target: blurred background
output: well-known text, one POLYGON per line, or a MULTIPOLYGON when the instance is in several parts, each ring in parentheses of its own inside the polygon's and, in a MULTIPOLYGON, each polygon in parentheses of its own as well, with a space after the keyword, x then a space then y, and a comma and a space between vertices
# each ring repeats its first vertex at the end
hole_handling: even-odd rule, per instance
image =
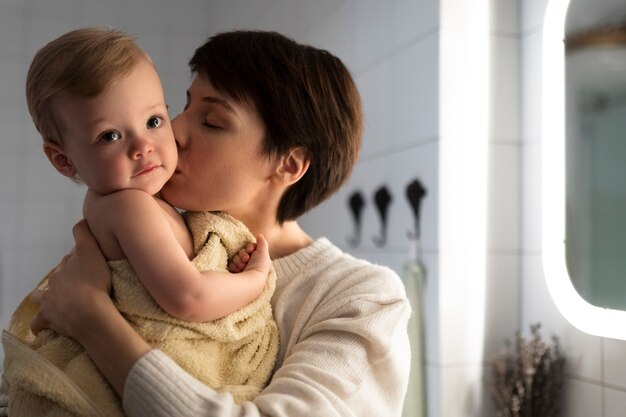
POLYGON ((489 359, 515 331, 541 321, 545 335, 557 334, 568 359, 561 415, 572 417, 623 417, 626 403, 626 343, 582 334, 563 319, 548 295, 541 266, 540 218, 541 92, 541 32, 547 0, 255 0, 44 0, 0 0, 0 218, 0 322, 4 327, 17 304, 72 246, 71 227, 80 219, 84 189, 57 174, 44 156, 25 104, 24 81, 32 57, 43 44, 72 29, 93 25, 109 25, 137 35, 140 44, 152 56, 161 75, 172 116, 182 110, 190 77, 186 64, 194 49, 214 32, 242 28, 276 30, 305 43, 330 50, 347 64, 358 84, 363 99, 366 123, 361 154, 351 179, 337 195, 300 219, 303 226, 314 237, 325 236, 349 253, 389 266, 404 278, 407 262, 421 261, 425 272, 422 296, 417 300, 424 319, 426 393, 429 417, 486 416, 496 415, 489 396, 489 359), (427 192, 421 201, 419 223, 406 196, 408 184, 417 180, 427 192), (353 215, 348 200, 357 193, 363 199, 358 222, 353 215), (377 206, 375 195, 384 188, 388 198, 377 206))

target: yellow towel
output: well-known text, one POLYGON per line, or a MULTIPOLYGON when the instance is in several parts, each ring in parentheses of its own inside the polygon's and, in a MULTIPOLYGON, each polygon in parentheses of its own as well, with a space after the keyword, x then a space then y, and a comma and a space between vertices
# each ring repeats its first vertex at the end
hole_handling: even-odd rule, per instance
MULTIPOLYGON (((238 402, 252 399, 266 384, 273 368, 278 348, 278 330, 272 315, 270 300, 275 287, 276 277, 273 268, 261 296, 241 309, 219 320, 205 323, 184 322, 169 316, 152 300, 126 260, 109 262, 112 272, 113 299, 124 316, 151 345, 164 351, 189 372, 213 388, 232 392, 238 402)), ((41 332, 36 338, 30 331, 29 324, 37 308, 25 299, 14 314, 2 338, 5 354, 4 375, 9 385, 9 408, 11 417, 41 415, 112 416, 123 416, 120 401, 80 346, 71 339, 59 336, 50 331, 41 332)), ((228 260, 254 238, 243 224, 223 213, 187 213, 185 218, 193 236, 195 256, 193 263, 198 269, 226 271, 228 260)))

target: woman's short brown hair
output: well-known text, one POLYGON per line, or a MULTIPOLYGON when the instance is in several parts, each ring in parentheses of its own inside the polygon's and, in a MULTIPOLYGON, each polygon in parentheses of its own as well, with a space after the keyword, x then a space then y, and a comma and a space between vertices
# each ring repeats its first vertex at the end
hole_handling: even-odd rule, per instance
POLYGON ((94 96, 101 92, 111 83, 127 74, 142 59, 150 60, 146 53, 135 43, 135 37, 115 29, 106 27, 86 28, 71 31, 46 44, 35 55, 29 69, 26 82, 26 94, 28 108, 37 129, 45 140, 61 143, 60 133, 54 117, 53 99, 60 93, 69 93, 84 97, 94 96))
POLYGON ((278 33, 258 31, 235 31, 216 34, 196 50, 189 63, 192 72, 206 75, 216 89, 241 102, 249 102, 257 110, 265 125, 264 152, 268 155, 282 155, 294 148, 301 147, 306 151, 310 160, 310 166, 305 175, 285 192, 278 208, 277 219, 280 223, 295 219, 333 194, 348 178, 358 156, 362 133, 362 112, 359 93, 349 72, 341 60, 324 50, 300 44, 278 33))

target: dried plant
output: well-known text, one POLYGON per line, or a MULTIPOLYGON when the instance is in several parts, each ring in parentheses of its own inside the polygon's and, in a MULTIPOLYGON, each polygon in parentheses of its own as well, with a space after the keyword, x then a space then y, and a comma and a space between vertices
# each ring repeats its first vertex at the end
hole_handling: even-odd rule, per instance
POLYGON ((541 323, 530 326, 531 332, 531 339, 527 341, 520 331, 516 332, 515 345, 507 340, 500 352, 490 360, 494 380, 491 389, 491 393, 495 403, 497 417, 555 417, 559 415, 558 400, 562 386, 564 374, 565 360, 559 349, 559 343, 556 337, 552 337, 553 345, 549 346, 542 338, 540 334, 541 323))

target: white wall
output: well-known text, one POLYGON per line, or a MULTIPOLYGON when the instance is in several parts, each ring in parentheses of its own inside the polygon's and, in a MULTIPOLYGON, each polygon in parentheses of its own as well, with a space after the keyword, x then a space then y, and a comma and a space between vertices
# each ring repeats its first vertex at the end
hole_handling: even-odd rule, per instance
MULTIPOLYGON (((460 9, 473 3, 461 1, 443 1, 429 7, 438 9, 440 13, 432 13, 432 21, 421 30, 415 23, 417 33, 432 26, 437 30, 426 38, 416 37, 414 43, 389 52, 390 57, 380 60, 376 66, 356 73, 366 107, 367 127, 364 151, 352 178, 341 194, 306 217, 305 223, 313 233, 326 235, 358 256, 392 266, 399 274, 408 256, 408 242, 405 231, 410 228, 411 220, 403 189, 411 178, 418 177, 428 189, 422 212, 422 235, 427 273, 424 304, 426 325, 426 365, 428 384, 428 416, 487 416, 493 414, 490 397, 482 382, 489 376, 484 360, 496 352, 505 338, 512 336, 519 324, 518 300, 520 245, 520 180, 521 158, 518 7, 517 1, 492 1, 492 19, 489 40, 492 56, 490 89, 491 93, 490 121, 487 147, 489 155, 488 204, 488 232, 485 253, 487 266, 484 294, 485 302, 481 323, 476 326, 482 332, 467 334, 464 315, 469 314, 480 319, 467 296, 458 293, 485 279, 472 274, 441 277, 442 253, 451 249, 440 242, 441 160, 442 124, 456 122, 454 114, 439 114, 443 106, 471 110, 472 102, 454 103, 463 97, 442 97, 443 82, 472 83, 465 70, 469 62, 462 63, 463 31, 465 15, 460 9), (379 225, 371 198, 373 192, 380 184, 388 184, 395 198, 390 211, 390 243, 381 249, 374 246, 369 238, 377 233, 379 225), (365 210, 364 241, 357 249, 349 248, 344 238, 351 233, 352 226, 347 207, 347 195, 357 188, 366 192, 369 205, 365 210), (441 79, 442 56, 445 52, 447 59, 460 61, 459 67, 445 70, 455 72, 459 80, 441 79), (482 356, 467 355, 468 346, 477 343, 482 346, 482 356), (390 79, 404 87, 396 90, 387 87, 390 79), (411 65, 398 74, 398 65, 411 65), (406 145, 395 146, 400 139, 406 145), (397 72, 391 77, 387 71, 397 72)), ((481 203, 470 198, 455 208, 459 217, 472 205, 481 203)), ((369 22, 370 30, 379 34, 387 19, 369 22)), ((451 186, 460 188, 479 188, 480 184, 460 183, 451 186)), ((465 135, 451 140, 470 140, 475 133, 468 129, 465 135)), ((406 16, 407 10, 395 9, 396 13, 406 16)))
MULTIPOLYGON (((411 180, 418 177, 428 191, 422 207, 421 231, 427 272, 424 305, 426 326, 429 417, 493 416, 491 401, 481 382, 490 379, 486 359, 495 353, 503 339, 539 320, 544 324, 544 334, 557 333, 569 358, 564 416, 621 416, 626 402, 626 343, 582 335, 563 321, 546 292, 540 261, 540 83, 540 36, 545 0, 493 0, 490 34, 491 56, 488 203, 487 267, 483 327, 483 358, 457 360, 473 336, 454 337, 458 323, 449 312, 459 307, 439 280, 441 250, 439 220, 440 180, 441 89, 440 66, 442 52, 453 53, 441 39, 455 29, 447 21, 457 5, 467 4, 468 0, 255 0, 187 0, 178 3, 165 0, 100 1, 94 0, 4 0, 0 5, 0 121, 5 139, 0 157, 0 323, 5 324, 17 303, 72 245, 71 226, 79 219, 83 190, 54 172, 40 151, 40 140, 26 111, 23 88, 27 68, 35 51, 47 41, 72 28, 99 23, 108 24, 138 34, 140 42, 154 58, 162 76, 173 115, 181 108, 189 77, 185 61, 210 32, 234 28, 272 29, 331 51, 343 59, 356 77, 364 103, 366 125, 362 153, 351 179, 337 195, 301 220, 313 236, 326 236, 353 254, 390 266, 400 273, 409 253, 406 232, 413 224, 403 190, 411 180), (393 196, 389 214, 388 244, 379 249, 371 239, 380 232, 372 198, 375 189, 387 184, 393 196), (366 195, 361 245, 353 249, 346 243, 353 230, 347 204, 348 194, 359 189, 366 195)), ((459 78, 466 76, 463 66, 458 67, 459 78)), ((472 282, 480 276, 457 277, 472 282)))

